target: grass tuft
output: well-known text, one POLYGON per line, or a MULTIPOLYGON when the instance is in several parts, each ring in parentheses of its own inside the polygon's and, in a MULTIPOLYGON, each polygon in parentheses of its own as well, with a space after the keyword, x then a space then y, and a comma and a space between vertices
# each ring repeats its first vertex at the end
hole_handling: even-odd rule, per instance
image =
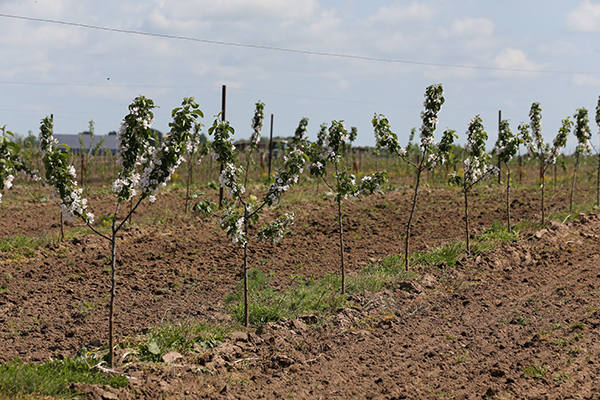
MULTIPOLYGON (((186 323, 174 324, 170 323, 161 327, 155 328, 147 335, 141 343, 137 343, 138 354, 141 361, 149 361, 158 362, 162 361, 162 356, 171 351, 175 351, 181 353, 185 353, 194 349, 195 345, 206 349, 210 349, 215 347, 223 341, 230 333, 228 329, 217 325, 209 325, 205 323, 186 323)), ((125 342, 124 346, 128 346, 125 342)))
POLYGON ((90 368, 100 362, 95 358, 75 357, 57 361, 51 361, 40 364, 34 363, 26 363, 16 360, 0 366, 0 398, 3 394, 14 398, 19 395, 36 394, 50 396, 72 397, 79 394, 70 388, 70 383, 81 383, 107 385, 117 388, 125 387, 129 384, 128 379, 122 375, 112 375, 90 368))

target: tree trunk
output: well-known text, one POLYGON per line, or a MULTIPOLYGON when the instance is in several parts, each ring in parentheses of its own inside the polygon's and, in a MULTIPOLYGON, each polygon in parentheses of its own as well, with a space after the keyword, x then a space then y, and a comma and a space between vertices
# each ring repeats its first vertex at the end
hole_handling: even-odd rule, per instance
POLYGON ((344 252, 343 230, 342 215, 342 200, 338 193, 338 214, 339 236, 340 253, 341 269, 341 293, 345 295, 345 275, 344 252))
MULTIPOLYGON (((113 232, 110 243, 111 245, 111 289, 110 293, 109 314, 109 361, 108 361, 110 368, 113 368, 114 345, 113 341, 114 331, 114 305, 116 290, 116 232, 114 232, 114 221, 113 224, 113 232)), ((115 217, 116 220, 116 214, 115 217)))
POLYGON ((541 224, 544 225, 545 223, 545 165, 544 161, 541 161, 540 175, 541 183, 541 224))
POLYGON ((506 188, 506 200, 507 222, 507 226, 508 232, 512 232, 511 218, 510 209, 510 185, 511 173, 510 169, 507 163, 506 188))
POLYGON ((186 194, 185 207, 185 211, 186 215, 187 215, 189 208, 190 192, 190 188, 193 178, 193 164, 194 156, 190 154, 190 158, 188 166, 188 171, 186 185, 186 194))
POLYGON ((407 224, 405 240, 405 252, 404 256, 405 266, 405 270, 408 271, 409 265, 409 252, 410 238, 412 222, 418 198, 418 191, 420 184, 420 180, 426 153, 425 149, 422 153, 421 159, 418 165, 414 191, 413 195, 413 199, 412 203, 411 210, 407 224))
POLYGON ((468 202, 468 189, 465 182, 464 182, 463 186, 464 200, 465 222, 466 245, 467 254, 469 255, 471 254, 470 249, 470 244, 469 223, 468 202))
POLYGON ((62 210, 60 212, 60 241, 62 242, 64 239, 64 226, 62 210))
POLYGON ((576 183, 576 179, 580 156, 579 151, 576 151, 576 159, 575 163, 573 176, 572 178, 570 194, 569 199, 569 214, 571 214, 573 210, 573 200, 575 187, 576 183))
POLYGON ((249 320, 248 297, 248 279, 247 258, 248 232, 247 212, 245 209, 244 216, 244 227, 245 243, 243 249, 243 273, 244 295, 244 326, 249 327, 249 320))

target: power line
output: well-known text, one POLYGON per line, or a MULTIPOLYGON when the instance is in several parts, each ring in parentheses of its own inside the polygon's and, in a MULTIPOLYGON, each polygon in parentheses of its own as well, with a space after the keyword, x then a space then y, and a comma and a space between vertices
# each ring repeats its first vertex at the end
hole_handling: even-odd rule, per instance
POLYGON ((79 23, 61 20, 42 18, 0 13, 0 17, 21 20, 54 24, 112 32, 130 34, 144 36, 187 41, 213 45, 255 49, 306 55, 384 63, 412 65, 442 68, 514 72, 565 74, 597 74, 597 72, 579 72, 564 70, 517 68, 509 68, 475 65, 461 64, 441 63, 404 59, 374 57, 347 53, 330 52, 292 48, 274 46, 259 44, 238 42, 215 40, 179 35, 150 32, 79 23))

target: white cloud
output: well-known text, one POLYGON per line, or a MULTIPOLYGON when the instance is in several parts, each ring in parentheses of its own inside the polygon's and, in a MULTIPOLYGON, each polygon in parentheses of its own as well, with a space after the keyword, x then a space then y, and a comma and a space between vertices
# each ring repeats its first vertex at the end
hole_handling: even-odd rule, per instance
POLYGON ((472 18, 468 17, 468 18, 459 19, 454 21, 450 32, 457 36, 489 36, 493 35, 495 28, 495 24, 490 20, 486 18, 472 18))
POLYGON ((600 32, 600 3, 596 3, 589 0, 585 0, 578 5, 575 9, 568 14, 566 23, 568 28, 574 31, 589 32, 600 32))
POLYGON ((369 18, 370 22, 381 23, 393 23, 409 21, 415 22, 416 21, 428 21, 433 17, 434 11, 427 5, 417 2, 413 2, 407 5, 397 3, 387 6, 383 6, 377 9, 375 13, 369 18))
POLYGON ((521 50, 512 48, 505 48, 498 53, 494 61, 494 65, 499 68, 507 69, 507 71, 498 71, 496 75, 507 76, 517 76, 530 77, 537 74, 537 70, 540 68, 537 64, 530 60, 525 52, 521 50))
POLYGON ((600 78, 584 74, 577 74, 573 76, 572 81, 576 86, 583 87, 587 87, 591 86, 596 87, 600 86, 600 78))

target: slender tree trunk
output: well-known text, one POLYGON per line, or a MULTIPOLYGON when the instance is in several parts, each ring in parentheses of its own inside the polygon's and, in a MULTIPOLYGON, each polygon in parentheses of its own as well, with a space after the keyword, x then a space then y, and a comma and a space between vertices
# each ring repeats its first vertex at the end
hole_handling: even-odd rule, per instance
POLYGON ((185 207, 185 211, 186 215, 187 215, 189 207, 190 193, 190 187, 192 182, 193 176, 193 155, 190 155, 190 158, 188 166, 188 174, 186 184, 186 194, 185 207))
POLYGON ((575 187, 576 183, 576 179, 580 156, 579 151, 576 151, 576 159, 575 163, 573 176, 572 178, 570 194, 569 199, 569 214, 571 214, 573 210, 573 200, 575 187))
POLYGON ((553 167, 553 186, 555 190, 557 186, 557 163, 555 163, 553 167))
POLYGON ((340 253, 341 269, 341 293, 345 295, 345 275, 344 252, 343 230, 342 215, 342 200, 338 193, 338 200, 337 198, 338 208, 338 214, 339 236, 340 253))
POLYGON ((245 209, 244 216, 244 227, 245 243, 243 247, 243 273, 244 295, 244 324, 247 328, 249 325, 249 320, 248 297, 248 278, 247 257, 248 235, 248 231, 247 212, 245 209))
POLYGON ((469 223, 468 202, 468 189, 465 182, 464 182, 463 186, 464 200, 465 222, 466 247, 467 253, 469 255, 471 254, 470 247, 470 242, 469 223))
POLYGON ((507 226, 508 232, 512 232, 511 218, 510 209, 510 185, 511 173, 510 169, 507 163, 506 184, 506 200, 507 222, 507 226))
POLYGON ((501 182, 502 173, 501 166, 501 160, 499 159, 497 164, 498 172, 498 183, 500 186, 501 182))
POLYGON ((113 340, 114 332, 114 304, 116 292, 116 233, 114 230, 114 219, 113 222, 113 231, 110 242, 111 248, 111 289, 110 293, 109 314, 109 360, 108 362, 110 367, 113 368, 114 344, 113 340))
POLYGON ((405 243, 405 252, 404 256, 405 266, 405 270, 408 271, 409 265, 409 254, 410 236, 411 232, 412 222, 416 208, 418 197, 418 191, 420 184, 420 180, 424 162, 426 154, 426 151, 423 151, 416 173, 417 173, 416 177, 412 203, 411 210, 407 224, 406 230, 405 243))
POLYGON ((62 210, 61 210, 59 215, 60 219, 60 241, 62 242, 64 239, 64 226, 62 210))
POLYGON ((541 185, 541 224, 545 226, 545 163, 543 160, 541 163, 540 173, 541 185))

